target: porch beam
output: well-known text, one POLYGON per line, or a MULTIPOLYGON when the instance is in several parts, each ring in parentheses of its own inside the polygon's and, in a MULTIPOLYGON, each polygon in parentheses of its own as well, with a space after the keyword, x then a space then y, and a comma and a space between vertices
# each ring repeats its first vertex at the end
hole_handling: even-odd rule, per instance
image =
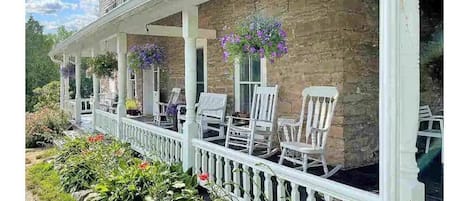
MULTIPOLYGON (((171 26, 153 25, 147 25, 146 28, 142 26, 142 28, 140 29, 134 29, 127 33, 130 33, 128 34, 143 35, 159 36, 174 37, 183 37, 183 32, 182 27, 171 26), (145 29, 148 28, 148 31, 145 29)), ((216 30, 208 29, 198 29, 197 32, 197 38, 206 39, 216 39, 216 30)))
POLYGON ((81 93, 80 95, 81 87, 81 75, 80 71, 81 59, 81 51, 78 51, 75 56, 75 82, 76 86, 75 95, 75 124, 78 125, 80 124, 81 120, 81 93))
POLYGON ((401 200, 424 201, 424 185, 416 180, 419 170, 415 159, 417 130, 418 130, 419 83, 419 15, 418 0, 397 1, 393 0, 380 0, 380 7, 380 78, 379 130, 380 150, 380 200, 387 201, 401 200))
POLYGON ((183 35, 185 43, 184 56, 185 54, 185 83, 186 109, 186 120, 183 126, 183 145, 182 149, 183 153, 183 169, 188 170, 193 167, 194 161, 194 148, 192 145, 192 139, 196 137, 198 130, 198 126, 195 120, 195 111, 196 89, 196 43, 198 31, 198 9, 195 5, 184 9, 182 13, 183 27, 183 35))
MULTIPOLYGON (((125 102, 126 94, 126 88, 127 66, 127 34, 125 33, 120 32, 117 36, 117 47, 118 75, 118 98, 117 113, 119 118, 118 119, 118 125, 121 125, 121 119, 126 116, 125 102)), ((117 133, 119 135, 121 134, 120 129, 118 126, 117 133)))

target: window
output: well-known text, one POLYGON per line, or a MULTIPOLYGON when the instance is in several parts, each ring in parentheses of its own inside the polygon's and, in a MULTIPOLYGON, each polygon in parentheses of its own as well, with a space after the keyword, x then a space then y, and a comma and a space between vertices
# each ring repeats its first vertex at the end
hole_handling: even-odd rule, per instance
POLYGON ((196 99, 197 103, 201 92, 203 92, 205 91, 204 72, 204 61, 203 48, 199 48, 201 49, 197 49, 196 54, 197 59, 196 74, 197 72, 196 81, 197 86, 196 88, 197 94, 196 99))
POLYGON ((245 113, 249 113, 251 108, 250 109, 254 87, 255 86, 265 86, 265 60, 254 57, 246 57, 241 59, 240 59, 235 68, 235 107, 236 111, 245 113))

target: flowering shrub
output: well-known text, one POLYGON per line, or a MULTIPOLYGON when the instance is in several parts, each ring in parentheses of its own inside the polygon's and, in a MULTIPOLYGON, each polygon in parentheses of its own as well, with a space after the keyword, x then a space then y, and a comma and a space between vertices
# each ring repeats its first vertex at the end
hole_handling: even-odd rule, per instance
POLYGON ((103 55, 99 55, 92 59, 90 63, 91 65, 91 72, 95 73, 97 76, 102 77, 108 77, 112 76, 112 73, 117 70, 118 66, 118 64, 116 58, 116 54, 112 52, 107 52, 107 53, 103 55))
POLYGON ((256 15, 251 17, 239 24, 233 32, 222 37, 220 41, 224 51, 223 56, 224 60, 227 61, 246 56, 258 56, 261 58, 267 57, 272 64, 275 59, 287 54, 288 50, 285 39, 286 37, 286 33, 282 28, 282 24, 274 18, 269 18, 256 15))
POLYGON ((153 65, 160 66, 164 65, 163 64, 165 59, 165 55, 164 48, 161 47, 155 44, 147 43, 146 45, 140 46, 134 45, 136 46, 132 46, 129 52, 129 64, 131 68, 135 70, 142 69, 151 69, 153 65))
POLYGON ((60 96, 59 98, 60 92, 60 82, 58 81, 53 81, 41 87, 39 87, 33 90, 33 92, 37 100, 37 102, 34 106, 34 111, 37 111, 45 107, 58 110, 59 108, 60 96))
POLYGON ((40 146, 36 142, 48 143, 52 143, 54 139, 63 135, 62 133, 69 124, 67 115, 61 110, 47 107, 44 107, 33 113, 26 113, 26 146, 27 148, 40 146))
POLYGON ((62 77, 66 78, 69 77, 74 77, 75 75, 75 65, 71 63, 68 63, 60 69, 62 77))

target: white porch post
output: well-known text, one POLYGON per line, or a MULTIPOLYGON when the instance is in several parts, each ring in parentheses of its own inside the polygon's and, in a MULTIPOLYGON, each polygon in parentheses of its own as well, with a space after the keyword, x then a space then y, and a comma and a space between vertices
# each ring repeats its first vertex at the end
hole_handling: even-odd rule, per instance
POLYGON ((81 59, 81 50, 80 50, 76 53, 75 58, 75 81, 76 85, 75 98, 75 122, 78 126, 80 124, 81 120, 81 108, 82 110, 81 103, 81 96, 80 92, 81 88, 81 75, 80 71, 81 59))
MULTIPOLYGON (((63 98, 63 105, 65 109, 68 109, 68 101, 70 96, 69 95, 69 76, 65 77, 64 76, 63 83, 64 87, 63 98)), ((68 55, 64 53, 63 56, 63 67, 66 67, 68 65, 69 61, 69 55, 68 55)))
MULTIPOLYGON (((98 108, 99 100, 99 80, 96 74, 94 72, 93 75, 93 100, 92 116, 93 130, 96 130, 96 109, 98 108)), ((95 49, 94 47, 91 51, 91 58, 94 58, 95 56, 95 49)))
POLYGON ((196 89, 196 41, 198 29, 198 8, 194 6, 186 8, 182 13, 183 27, 183 35, 185 42, 185 86, 186 106, 187 110, 186 115, 186 121, 183 126, 183 169, 187 170, 193 166, 194 162, 194 149, 191 142, 193 138, 195 138, 197 134, 197 124, 195 121, 195 111, 196 89))
POLYGON ((62 68, 64 67, 65 63, 65 57, 60 64, 60 98, 59 96, 60 100, 60 104, 59 102, 60 109, 64 110, 64 86, 65 88, 64 83, 64 76, 62 72, 62 68))
POLYGON ((380 140, 380 198, 384 201, 400 200, 405 201, 424 201, 424 185, 417 181, 418 168, 415 160, 417 128, 418 124, 419 90, 419 15, 418 0, 397 1, 393 0, 380 0, 380 110, 379 122, 380 140))
POLYGON ((118 75, 118 97, 117 114, 119 118, 118 119, 118 127, 116 135, 120 137, 120 132, 121 118, 126 116, 125 102, 126 94, 126 88, 127 66, 126 58, 127 48, 127 34, 125 33, 120 32, 117 36, 117 47, 118 75))

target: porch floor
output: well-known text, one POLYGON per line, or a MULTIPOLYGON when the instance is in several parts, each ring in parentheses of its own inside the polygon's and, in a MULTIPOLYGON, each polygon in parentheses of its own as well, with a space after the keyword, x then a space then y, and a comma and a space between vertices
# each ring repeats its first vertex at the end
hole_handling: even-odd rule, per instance
MULTIPOLYGON (((378 193, 379 185, 379 164, 376 164, 368 166, 346 170, 340 170, 329 178, 334 181, 348 185, 371 192, 378 193)), ((441 153, 438 156, 434 158, 430 165, 419 174, 418 180, 425 184, 426 201, 441 201, 443 197, 443 167, 441 163, 441 153)), ((92 132, 92 115, 82 115, 82 121, 80 125, 82 130, 92 132)), ((153 121, 153 117, 137 117, 133 119, 149 124, 154 125, 153 121)), ((314 168, 309 168, 307 172, 316 175, 322 175, 323 173, 322 167, 316 167, 314 168)), ((266 159, 276 163, 278 162, 280 153, 277 154, 266 159)), ((224 140, 216 140, 211 142, 223 146, 224 146, 225 142, 224 140)), ((285 161, 284 165, 291 167, 293 167, 291 162, 285 161)), ((204 137, 211 136, 216 133, 206 133, 204 137)), ((330 171, 333 167, 329 166, 330 171)), ((418 154, 419 157, 422 154, 418 154)))

